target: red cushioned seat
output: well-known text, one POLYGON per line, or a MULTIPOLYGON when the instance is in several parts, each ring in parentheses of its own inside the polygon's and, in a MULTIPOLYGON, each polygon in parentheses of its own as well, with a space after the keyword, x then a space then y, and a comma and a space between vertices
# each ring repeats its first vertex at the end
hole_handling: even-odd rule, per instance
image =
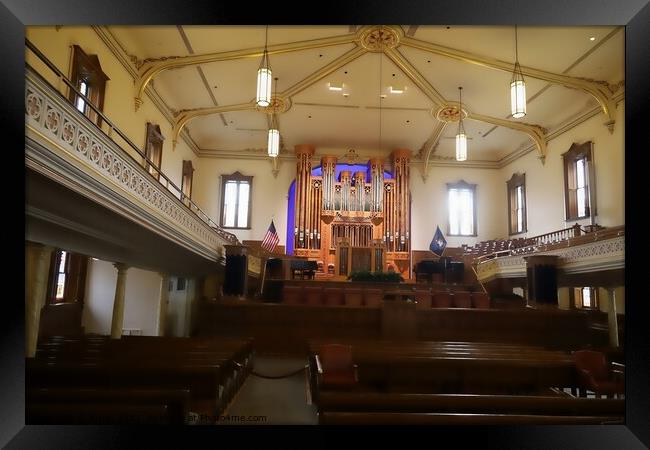
POLYGON ((321 346, 319 355, 322 369, 321 378, 321 386, 331 388, 350 388, 356 386, 357 382, 356 365, 354 365, 352 357, 352 349, 350 345, 334 344, 328 344, 321 346))
POLYGON ((604 354, 600 352, 589 350, 574 351, 572 356, 578 373, 578 377, 581 387, 592 391, 598 394, 608 394, 606 395, 621 394, 624 392, 624 383, 613 380, 604 354))

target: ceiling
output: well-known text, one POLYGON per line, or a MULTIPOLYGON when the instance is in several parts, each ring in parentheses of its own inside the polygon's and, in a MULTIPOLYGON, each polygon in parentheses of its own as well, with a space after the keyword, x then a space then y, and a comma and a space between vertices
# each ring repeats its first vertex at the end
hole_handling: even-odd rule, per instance
MULTIPOLYGON (((441 106, 458 104, 458 87, 462 85, 462 109, 469 115, 463 122, 469 138, 469 161, 498 161, 533 143, 530 133, 510 124, 529 124, 547 134, 578 115, 599 106, 597 99, 585 90, 554 80, 595 80, 609 84, 609 94, 614 95, 624 80, 624 29, 620 27, 517 27, 519 60, 522 67, 545 72, 541 78, 525 75, 528 102, 526 118, 510 118, 509 84, 513 72, 493 67, 500 62, 512 67, 515 57, 515 33, 514 26, 382 26, 382 40, 390 30, 398 38, 396 46, 387 41, 379 49, 363 46, 372 39, 359 38, 372 27, 350 26, 268 26, 268 45, 273 76, 277 78, 277 90, 289 107, 278 116, 283 148, 280 154, 289 154, 295 144, 308 143, 316 146, 318 154, 342 154, 353 148, 362 154, 388 154, 393 148, 409 148, 419 158, 453 159, 457 121, 441 122, 435 116, 441 106), (329 91, 327 83, 343 84, 343 91, 329 91), (390 86, 405 90, 402 94, 389 93, 390 86)), ((112 26, 107 29, 138 65, 142 74, 151 67, 166 66, 151 78, 151 84, 180 121, 184 114, 192 116, 181 126, 205 155, 236 155, 239 151, 266 155, 267 111, 255 108, 256 75, 265 43, 265 26, 112 26), (198 63, 186 64, 187 57, 207 55, 198 63)))

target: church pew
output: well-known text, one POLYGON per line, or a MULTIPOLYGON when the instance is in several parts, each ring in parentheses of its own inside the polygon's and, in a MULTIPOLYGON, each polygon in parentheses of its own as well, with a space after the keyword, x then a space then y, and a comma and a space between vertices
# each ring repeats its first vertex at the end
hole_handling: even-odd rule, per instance
POLYGON ((531 396, 497 395, 391 393, 365 392, 344 392, 322 391, 318 399, 318 407, 320 411, 375 412, 428 412, 473 413, 528 414, 571 415, 596 416, 600 415, 613 416, 623 416, 625 412, 625 402, 621 399, 591 399, 566 396, 531 396))
POLYGON ((69 403, 65 401, 55 403, 51 402, 46 403, 32 402, 26 405, 26 424, 59 425, 123 425, 146 424, 169 425, 178 424, 173 417, 167 404, 131 404, 81 403, 69 403))
MULTIPOLYGON (((93 366, 103 366, 120 373, 131 368, 140 372, 149 370, 178 371, 178 367, 212 368, 218 371, 218 385, 210 391, 201 390, 199 386, 193 385, 193 396, 195 400, 199 397, 211 399, 218 397, 217 407, 224 406, 230 400, 249 372, 252 362, 252 339, 217 339, 213 338, 201 339, 149 337, 131 337, 118 340, 102 339, 51 339, 39 344, 36 361, 40 363, 47 363, 48 367, 57 366, 58 372, 68 370, 70 377, 75 378, 74 370, 69 368, 76 363, 81 371, 88 371, 93 366)), ((48 369, 38 368, 38 363, 28 361, 28 367, 37 367, 36 371, 48 369)), ((37 383, 53 384, 54 380, 39 381, 37 376, 37 383)), ((141 385, 147 386, 143 379, 141 385)))
MULTIPOLYGON (((575 366, 568 354, 533 348, 478 345, 474 346, 470 343, 374 343, 352 344, 353 359, 358 366, 359 383, 377 388, 385 388, 412 390, 423 389, 434 392, 438 390, 445 392, 489 392, 496 393, 516 391, 525 392, 535 392, 551 387, 572 387, 576 383, 575 366)), ((319 344, 312 342, 310 348, 317 355, 319 344)))
POLYGON ((132 362, 126 363, 71 363, 65 362, 49 363, 27 360, 25 381, 28 388, 80 388, 177 389, 189 389, 191 393, 191 405, 192 411, 213 416, 225 406, 226 402, 223 391, 225 382, 219 365, 198 365, 166 363, 136 365, 132 362))
POLYGON ((319 424, 324 425, 576 425, 624 424, 624 417, 612 416, 572 416, 538 415, 498 414, 465 414, 443 413, 394 413, 372 412, 324 412, 319 415, 319 424))
MULTIPOLYGON (((100 405, 116 408, 123 406, 129 407, 133 405, 167 405, 166 423, 173 424, 183 424, 187 422, 190 410, 190 391, 186 389, 93 389, 71 388, 37 388, 26 390, 26 424, 101 423, 108 423, 114 419, 110 414, 94 422, 80 417, 62 415, 59 406, 63 404, 79 406, 86 404, 92 404, 97 405, 93 414, 98 415, 101 411, 100 405), (52 409, 38 408, 33 409, 35 405, 48 406, 52 409), (49 411, 52 415, 45 414, 49 411)), ((79 408, 77 412, 82 412, 84 408, 79 408)), ((148 420, 156 419, 156 415, 148 420)), ((147 420, 146 416, 141 420, 147 420)))

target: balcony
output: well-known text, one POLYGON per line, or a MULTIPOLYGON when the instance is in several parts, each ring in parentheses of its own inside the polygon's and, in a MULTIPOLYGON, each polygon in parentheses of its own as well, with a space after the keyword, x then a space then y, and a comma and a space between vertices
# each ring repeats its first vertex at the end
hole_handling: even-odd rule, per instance
MULTIPOLYGON (((223 230, 195 204, 182 195, 181 191, 162 173, 160 182, 143 168, 141 164, 109 135, 119 135, 130 145, 133 150, 144 157, 139 149, 103 115, 104 126, 109 128, 108 135, 82 114, 55 88, 47 82, 31 67, 27 66, 25 78, 25 167, 88 199, 195 254, 210 261, 219 261, 225 254, 223 245, 239 243, 234 235, 223 230)), ((26 207, 27 216, 42 214, 28 203, 26 207)), ((69 86, 69 81, 53 66, 49 67, 69 86)))

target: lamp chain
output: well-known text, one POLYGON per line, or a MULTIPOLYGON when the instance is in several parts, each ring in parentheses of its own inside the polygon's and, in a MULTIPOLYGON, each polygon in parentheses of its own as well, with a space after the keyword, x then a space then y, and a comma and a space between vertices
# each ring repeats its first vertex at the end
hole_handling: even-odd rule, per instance
POLYGON ((382 100, 383 100, 381 92, 382 86, 382 72, 383 50, 383 40, 381 39, 382 27, 380 25, 380 37, 379 41, 380 45, 380 50, 379 54, 380 62, 379 68, 380 72, 379 85, 380 100, 379 101, 379 148, 380 154, 382 147, 382 100))
POLYGON ((518 44, 517 29, 517 25, 515 25, 515 34, 516 52, 516 61, 518 64, 518 44))

